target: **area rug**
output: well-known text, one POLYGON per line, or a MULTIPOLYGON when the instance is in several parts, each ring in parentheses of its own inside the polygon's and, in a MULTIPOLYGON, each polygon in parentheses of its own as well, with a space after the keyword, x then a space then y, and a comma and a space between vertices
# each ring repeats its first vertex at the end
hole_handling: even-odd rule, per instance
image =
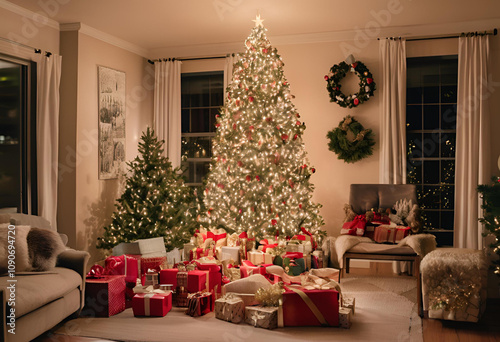
MULTIPOLYGON (((155 317, 139 318, 133 317, 132 308, 109 318, 80 318, 68 321, 56 331, 54 335, 84 336, 119 341, 187 341, 191 340, 204 341, 310 341, 409 341, 422 342, 422 322, 417 313, 415 279, 410 277, 354 277, 342 279, 340 284, 344 294, 355 298, 355 312, 350 330, 336 327, 289 327, 273 330, 260 329, 243 323, 234 324, 216 319, 213 313, 200 317, 194 318, 184 314, 184 309, 174 308, 164 317, 159 318, 155 317)), ((59 336, 64 340, 69 340, 59 336)))

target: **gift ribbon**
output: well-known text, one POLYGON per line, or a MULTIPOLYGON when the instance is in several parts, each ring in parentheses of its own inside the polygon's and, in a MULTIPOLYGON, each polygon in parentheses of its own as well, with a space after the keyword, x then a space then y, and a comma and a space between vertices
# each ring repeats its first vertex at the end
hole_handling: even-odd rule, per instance
POLYGON ((300 296, 302 300, 306 303, 310 310, 311 310, 322 326, 330 326, 330 325, 327 321, 323 315, 311 299, 302 291, 291 287, 286 287, 300 296))
POLYGON ((150 316, 150 299, 154 297, 155 293, 149 293, 144 296, 144 300, 145 316, 150 316))
POLYGON ((216 242, 221 239, 226 238, 227 234, 228 233, 216 234, 212 233, 214 232, 209 231, 207 234, 207 238, 211 238, 216 242))
POLYGON ((303 227, 301 227, 301 230, 302 232, 310 237, 310 240, 313 246, 313 249, 316 249, 317 248, 317 244, 314 239, 312 233, 311 233, 303 227))
POLYGON ((288 252, 282 257, 285 258, 294 259, 298 259, 303 258, 303 253, 299 252, 288 252))
POLYGON ((266 316, 262 314, 261 314, 256 310, 252 310, 251 319, 253 321, 253 325, 256 326, 259 319, 265 319, 266 316))
POLYGON ((93 265, 89 271, 86 276, 88 278, 99 278, 103 276, 104 274, 104 269, 102 266, 95 264, 97 265, 93 265))

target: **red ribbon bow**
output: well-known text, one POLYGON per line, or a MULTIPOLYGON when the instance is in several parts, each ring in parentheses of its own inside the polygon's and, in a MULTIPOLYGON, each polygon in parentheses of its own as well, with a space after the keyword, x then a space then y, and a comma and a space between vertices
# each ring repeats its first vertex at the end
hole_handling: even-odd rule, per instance
POLYGON ((92 266, 86 276, 88 278, 93 279, 102 278, 104 275, 104 268, 101 266, 96 264, 92 266))

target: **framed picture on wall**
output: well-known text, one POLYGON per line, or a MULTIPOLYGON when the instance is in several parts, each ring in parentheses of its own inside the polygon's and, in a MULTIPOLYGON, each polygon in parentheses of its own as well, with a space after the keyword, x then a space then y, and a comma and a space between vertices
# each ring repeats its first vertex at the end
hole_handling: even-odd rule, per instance
POLYGON ((98 66, 98 121, 99 139, 98 148, 99 154, 98 167, 99 179, 116 179, 121 172, 125 171, 125 72, 116 70, 102 66, 98 66))

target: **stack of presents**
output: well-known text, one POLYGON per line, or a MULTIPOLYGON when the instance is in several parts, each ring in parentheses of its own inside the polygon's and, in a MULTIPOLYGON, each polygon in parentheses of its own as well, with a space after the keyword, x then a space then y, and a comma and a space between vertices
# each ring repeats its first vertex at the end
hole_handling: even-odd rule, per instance
POLYGON ((86 305, 83 312, 95 316, 112 316, 131 306, 135 316, 166 316, 173 306, 185 308, 187 315, 195 317, 215 311, 215 318, 234 323, 245 322, 254 326, 268 329, 291 326, 338 326, 349 328, 351 324, 351 316, 354 312, 354 299, 343 297, 338 283, 339 271, 335 269, 323 268, 323 256, 312 236, 305 230, 288 241, 279 241, 269 238, 258 241, 249 238, 246 233, 229 235, 222 229, 210 230, 199 229, 183 251, 176 250, 166 253, 162 238, 146 239, 119 245, 112 250, 114 255, 105 259, 104 266, 94 265, 86 277, 86 305))

